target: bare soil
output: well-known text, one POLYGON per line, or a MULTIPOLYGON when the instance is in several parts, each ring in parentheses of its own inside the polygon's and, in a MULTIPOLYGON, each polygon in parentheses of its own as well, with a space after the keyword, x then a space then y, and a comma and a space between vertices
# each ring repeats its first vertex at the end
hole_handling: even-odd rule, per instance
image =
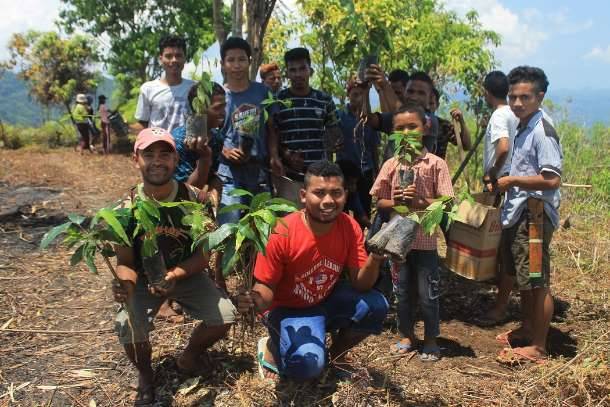
MULTIPOLYGON (((349 382, 339 381, 335 370, 328 370, 319 382, 299 386, 289 383, 271 385, 257 377, 255 353, 256 339, 266 333, 259 323, 242 344, 240 327, 209 351, 216 368, 210 378, 185 379, 176 372, 175 357, 185 345, 194 323, 187 319, 182 325, 158 320, 152 338, 159 406, 265 406, 269 405, 296 406, 326 405, 343 406, 471 405, 610 406, 609 337, 610 249, 607 212, 556 233, 554 244, 553 282, 556 310, 549 338, 550 359, 544 364, 510 368, 500 366, 495 359, 502 346, 494 340, 496 335, 518 325, 518 297, 513 298, 507 323, 493 328, 481 328, 472 320, 491 305, 495 289, 491 284, 472 282, 446 271, 442 274, 441 333, 442 360, 436 363, 422 363, 414 352, 398 358, 388 351, 397 338, 394 312, 387 318, 385 332, 364 342, 353 351, 360 372, 349 382)), ((117 308, 111 297, 109 273, 99 263, 100 275, 93 275, 83 266, 70 268, 68 251, 56 247, 42 253, 37 247, 44 232, 65 220, 68 213, 91 214, 97 209, 121 198, 140 178, 128 155, 79 155, 70 149, 0 151, 0 359, 0 405, 44 406, 131 406, 136 376, 113 333, 113 317, 117 308)), ((569 213, 569 202, 562 211, 569 213)))

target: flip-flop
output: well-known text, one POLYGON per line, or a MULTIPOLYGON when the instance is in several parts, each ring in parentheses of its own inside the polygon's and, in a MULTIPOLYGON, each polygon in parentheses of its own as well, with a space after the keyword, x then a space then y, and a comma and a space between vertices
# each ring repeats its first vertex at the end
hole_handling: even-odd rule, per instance
POLYGON ((399 342, 398 340, 392 349, 391 348, 392 353, 401 354, 405 354, 409 352, 413 349, 413 343, 405 344, 403 344, 399 339, 399 342))
POLYGON ((267 348, 267 342, 270 337, 263 337, 258 340, 257 346, 257 353, 258 369, 259 377, 264 380, 269 378, 265 377, 264 371, 265 369, 279 376, 280 374, 278 368, 265 360, 264 357, 265 351, 267 348))
POLYGON ((504 365, 512 367, 521 366, 529 363, 538 364, 545 364, 545 358, 531 356, 524 353, 519 350, 521 348, 505 348, 497 355, 496 361, 504 365))
POLYGON ((509 330, 498 335, 494 338, 497 342, 503 345, 513 347, 513 348, 523 346, 528 346, 532 340, 522 337, 510 337, 514 330, 509 330))
POLYGON ((431 346, 425 345, 422 350, 420 356, 420 360, 424 362, 435 362, 441 359, 441 349, 437 345, 431 346))

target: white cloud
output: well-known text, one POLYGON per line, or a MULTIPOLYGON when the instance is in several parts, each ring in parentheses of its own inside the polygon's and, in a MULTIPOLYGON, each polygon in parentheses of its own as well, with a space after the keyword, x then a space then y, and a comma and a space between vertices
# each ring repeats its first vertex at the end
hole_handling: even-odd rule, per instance
POLYGON ((585 55, 585 58, 599 60, 608 63, 610 63, 610 45, 605 48, 601 47, 594 47, 590 52, 585 55))
POLYGON ((15 1, 1 0, 0 7, 3 15, 0 21, 0 61, 8 58, 9 54, 6 46, 13 33, 23 32, 31 29, 41 31, 55 30, 54 22, 57 18, 59 14, 60 0, 21 0, 15 1))
POLYGON ((538 19, 541 14, 539 10, 532 8, 523 9, 521 13, 514 12, 497 0, 445 0, 445 4, 448 9, 456 11, 461 16, 474 9, 479 13, 479 20, 484 28, 497 32, 501 37, 501 46, 494 52, 504 66, 511 66, 523 61, 527 57, 535 53, 543 42, 550 37, 548 33, 539 29, 539 25, 534 24, 533 21, 538 19))

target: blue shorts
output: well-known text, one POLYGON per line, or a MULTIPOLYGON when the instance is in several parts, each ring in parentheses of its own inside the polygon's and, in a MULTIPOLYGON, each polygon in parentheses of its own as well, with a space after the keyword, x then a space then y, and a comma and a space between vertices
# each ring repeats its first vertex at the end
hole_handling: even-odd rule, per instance
POLYGON ((389 308, 388 302, 380 292, 374 289, 366 292, 356 291, 348 281, 339 281, 330 295, 322 302, 314 306, 306 308, 291 308, 277 307, 267 314, 268 328, 280 374, 295 380, 308 380, 319 376, 326 365, 326 333, 335 331, 339 329, 349 328, 356 332, 367 334, 379 334, 382 330, 382 325, 389 308))

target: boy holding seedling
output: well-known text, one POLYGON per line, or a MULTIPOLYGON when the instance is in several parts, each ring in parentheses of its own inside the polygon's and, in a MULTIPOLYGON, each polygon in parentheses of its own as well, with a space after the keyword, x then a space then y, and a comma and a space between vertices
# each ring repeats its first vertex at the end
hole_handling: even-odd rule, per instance
POLYGON ((380 333, 388 308, 387 302, 381 293, 373 289, 383 257, 365 253, 362 230, 355 220, 343 212, 346 199, 343 174, 337 165, 326 161, 317 161, 308 167, 300 194, 304 210, 290 214, 276 228, 276 233, 271 235, 266 248, 266 255, 258 254, 254 272, 256 282, 251 291, 238 295, 238 308, 241 313, 264 312, 270 336, 259 340, 257 354, 260 376, 276 380, 279 375, 298 381, 319 378, 327 362, 326 333, 332 332, 332 345, 328 350, 331 360, 337 368, 343 371, 350 370, 350 361, 346 353, 369 335, 380 333))
MULTIPOLYGON (((184 351, 177 361, 178 370, 186 374, 196 374, 199 369, 211 368, 205 357, 205 350, 224 336, 235 319, 235 309, 230 300, 226 298, 203 271, 208 263, 208 256, 200 249, 192 250, 192 240, 189 233, 189 227, 182 224, 183 212, 181 208, 158 206, 161 221, 156 227, 158 249, 163 256, 167 271, 162 286, 150 284, 143 270, 143 245, 144 231, 135 237, 133 247, 114 247, 118 258, 116 271, 121 281, 113 284, 114 300, 130 305, 131 316, 123 306, 116 317, 116 327, 119 338, 129 359, 138 370, 139 379, 135 405, 147 405, 155 401, 153 370, 151 366, 151 347, 148 337, 154 317, 162 303, 169 298, 181 304, 185 312, 202 322, 196 326, 184 351)), ((132 191, 132 199, 125 203, 130 207, 136 193, 142 199, 162 202, 197 201, 198 190, 186 184, 175 181, 172 177, 178 161, 174 140, 166 130, 159 128, 150 128, 140 131, 134 146, 134 161, 142 176, 142 182, 132 191)))
POLYGON ((509 105, 519 122, 513 145, 509 176, 498 178, 491 189, 506 193, 506 198, 502 211, 502 241, 501 246, 503 265, 507 274, 515 276, 520 292, 523 321, 523 326, 498 337, 508 345, 517 340, 525 342, 527 346, 505 348, 498 356, 499 362, 513 365, 523 362, 542 362, 546 357, 546 340, 553 312, 553 301, 550 291, 550 255, 549 248, 553 233, 559 224, 560 187, 561 183, 563 154, 557 133, 540 108, 548 86, 547 76, 539 67, 519 66, 511 71, 508 76, 509 89, 508 94, 509 105))
MULTIPOLYGON (((221 64, 226 77, 226 112, 224 124, 221 133, 223 140, 223 146, 218 171, 218 175, 223 184, 221 200, 221 207, 239 203, 246 203, 246 196, 234 196, 231 192, 236 189, 244 189, 254 194, 268 190, 267 175, 264 170, 270 162, 273 173, 282 174, 283 170, 278 151, 277 139, 270 114, 266 116, 264 103, 269 97, 270 90, 261 83, 250 81, 249 70, 251 59, 251 47, 243 38, 230 37, 221 46, 221 64)), ((238 222, 240 215, 239 209, 218 215, 219 224, 238 222)))
MULTIPOLYGON (((437 233, 425 234, 420 226, 405 263, 400 264, 398 284, 398 328, 402 336, 392 349, 398 353, 406 353, 415 347, 414 318, 415 305, 414 300, 419 297, 424 320, 424 342, 420 357, 424 361, 437 361, 440 357, 440 349, 435 341, 439 333, 439 284, 438 257, 436 249, 437 241, 437 233)), ((385 162, 370 192, 377 200, 377 206, 380 211, 391 212, 395 206, 407 206, 410 211, 421 211, 441 196, 454 196, 453 190, 447 166, 444 160, 430 153, 424 146, 414 159, 410 160, 405 157, 394 157, 385 162), (412 173, 412 177, 400 177, 404 174, 412 173)), ((417 132, 420 136, 425 134, 426 120, 424 111, 420 106, 408 104, 394 114, 393 124, 395 132, 417 132)))
POLYGON ((152 127, 159 127, 171 131, 175 128, 184 124, 188 107, 187 96, 194 82, 188 79, 182 78, 182 73, 186 59, 186 43, 183 38, 171 35, 162 38, 159 42, 159 61, 165 73, 162 78, 147 82, 141 86, 136 109, 135 117, 143 128, 152 127))

